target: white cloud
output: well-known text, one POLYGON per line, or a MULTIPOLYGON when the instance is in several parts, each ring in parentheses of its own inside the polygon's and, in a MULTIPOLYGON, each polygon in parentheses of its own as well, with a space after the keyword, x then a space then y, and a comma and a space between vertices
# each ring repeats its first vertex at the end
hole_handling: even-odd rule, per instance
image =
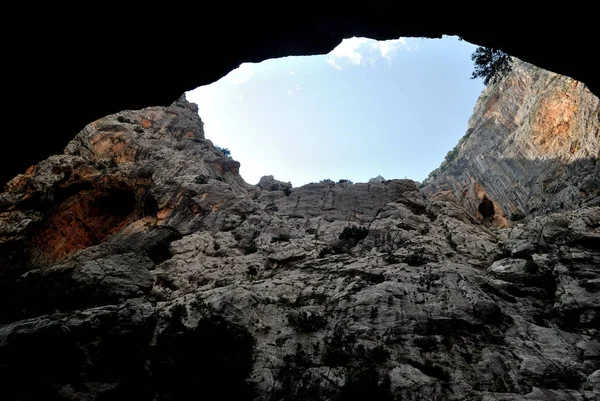
POLYGON ((334 58, 332 57, 331 57, 325 61, 333 67, 339 70, 343 70, 344 69, 340 66, 342 65, 337 64, 334 58))
POLYGON ((381 55, 381 57, 385 58, 389 60, 391 59, 391 53, 396 50, 402 48, 409 49, 405 38, 400 38, 396 40, 392 40, 377 42, 372 43, 371 46, 379 50, 381 55))
POLYGON ((241 84, 247 82, 252 77, 253 73, 253 64, 249 63, 242 63, 239 67, 229 73, 228 76, 232 84, 241 84))
MULTIPOLYGON (((297 82, 295 85, 295 91, 299 91, 300 90, 300 86, 297 82)), ((293 95, 294 93, 294 89, 288 89, 288 95, 293 95)))
POLYGON ((363 56, 358 50, 363 44, 368 43, 371 39, 354 37, 349 39, 344 39, 337 47, 332 50, 329 54, 332 58, 348 58, 352 64, 360 65, 363 56))
POLYGON ((405 38, 383 41, 378 41, 371 39, 354 37, 349 39, 345 39, 334 49, 329 54, 329 58, 325 61, 338 70, 343 70, 343 64, 358 65, 364 65, 369 64, 373 67, 378 59, 384 59, 391 60, 397 50, 402 49, 409 51, 413 51, 417 48, 411 48, 408 44, 405 38))
POLYGON ((289 72, 290 75, 294 75, 296 73, 292 70, 290 71, 289 72))

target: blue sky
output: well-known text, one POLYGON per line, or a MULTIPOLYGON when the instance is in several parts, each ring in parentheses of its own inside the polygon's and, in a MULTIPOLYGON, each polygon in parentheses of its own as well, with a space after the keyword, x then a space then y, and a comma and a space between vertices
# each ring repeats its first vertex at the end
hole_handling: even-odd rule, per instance
POLYGON ((387 179, 406 178, 421 181, 440 164, 446 154, 464 134, 476 101, 484 86, 481 79, 470 80, 473 64, 470 57, 476 46, 452 36, 439 39, 404 38, 380 42, 364 38, 348 38, 326 55, 272 59, 257 63, 245 63, 218 81, 186 93, 188 100, 198 104, 206 135, 216 145, 230 149, 232 157, 241 163, 240 174, 249 184, 256 184, 262 175, 274 175, 276 179, 292 182, 295 187, 329 178, 336 181, 343 178, 362 183, 379 174, 387 179))

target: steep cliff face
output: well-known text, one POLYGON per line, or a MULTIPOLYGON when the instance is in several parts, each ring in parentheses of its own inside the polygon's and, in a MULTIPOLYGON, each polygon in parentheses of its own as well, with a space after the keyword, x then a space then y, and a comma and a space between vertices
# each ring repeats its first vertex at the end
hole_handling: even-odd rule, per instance
POLYGON ((238 174, 239 164, 219 152, 204 136, 195 106, 181 99, 170 107, 121 112, 89 124, 66 148, 64 154, 51 157, 12 180, 0 197, 0 368, 2 399, 109 400, 280 399, 471 400, 595 400, 600 389, 600 271, 600 208, 595 206, 533 218, 525 225, 507 229, 487 228, 456 202, 425 197, 412 180, 373 180, 368 183, 319 183, 296 188, 265 176, 257 186, 247 185, 238 174))
POLYGON ((600 138, 600 101, 580 82, 541 69, 515 59, 514 70, 498 83, 486 88, 479 98, 469 121, 467 133, 438 169, 424 182, 423 193, 437 199, 453 199, 464 205, 479 220, 487 220, 504 227, 511 216, 530 216, 571 209, 585 205, 597 205, 600 186, 599 142, 600 138))
MULTIPOLYGON (((232 190, 248 186, 238 174, 239 163, 225 156, 204 139, 203 125, 197 113, 197 106, 182 99, 167 108, 148 108, 138 112, 121 112, 91 123, 68 144, 63 155, 53 156, 14 178, 6 186, 6 191, 0 195, 0 209, 2 213, 4 244, 11 244, 6 252, 14 255, 9 264, 13 267, 44 264, 61 260, 79 250, 102 243, 134 221, 146 220, 169 226, 171 220, 184 221, 186 226, 178 227, 184 235, 203 226, 204 215, 217 205, 205 199, 199 200, 189 207, 190 189, 210 180, 223 183, 228 182, 232 190)), ((5 256, 1 262, 8 263, 5 256)))

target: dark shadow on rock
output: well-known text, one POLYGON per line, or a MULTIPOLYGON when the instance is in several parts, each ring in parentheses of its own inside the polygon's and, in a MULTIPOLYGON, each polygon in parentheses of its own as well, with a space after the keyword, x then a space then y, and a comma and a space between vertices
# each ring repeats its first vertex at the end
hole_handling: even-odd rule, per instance
POLYGON ((140 255, 145 255, 155 264, 159 264, 171 258, 169 247, 172 242, 180 239, 184 236, 174 228, 166 226, 155 226, 146 230, 124 235, 118 234, 109 240, 106 245, 111 248, 113 253, 117 253, 134 252, 140 255))
POLYGON ((2 400, 77 400, 82 399, 111 400, 170 401, 195 399, 214 400, 230 399, 251 401, 256 395, 252 385, 247 382, 254 360, 255 339, 245 327, 227 320, 201 303, 196 303, 194 313, 200 314, 197 324, 184 323, 187 318, 187 309, 182 305, 176 305, 167 321, 158 321, 154 306, 138 299, 119 304, 90 309, 72 314, 54 314, 0 326, 0 375, 3 385, 2 400))
POLYGON ((54 266, 50 268, 32 270, 15 280, 2 282, 0 300, 4 306, 0 313, 0 322, 5 322, 29 318, 59 311, 63 312, 86 309, 92 307, 119 303, 131 298, 141 297, 149 292, 154 282, 149 270, 153 265, 148 258, 130 253, 72 261, 66 264, 54 266))
POLYGON ((198 322, 196 326, 191 328, 183 324, 188 312, 184 305, 176 305, 168 326, 159 335, 152 354, 151 362, 153 383, 159 396, 158 400, 189 400, 194 393, 198 399, 215 400, 251 400, 256 396, 252 386, 247 382, 254 359, 254 349, 256 341, 248 329, 238 324, 230 322, 220 316, 215 314, 205 304, 197 303, 196 307, 201 308, 200 313, 204 315, 198 322))
POLYGON ((72 400, 76 399, 151 400, 151 382, 146 365, 149 344, 154 330, 155 321, 152 308, 147 304, 135 300, 117 307, 109 306, 86 311, 76 315, 56 314, 14 323, 0 327, 0 375, 3 384, 2 400, 72 400))
POLYGON ((569 210, 584 206, 600 206, 600 164, 597 157, 580 159, 568 164, 558 159, 534 160, 512 158, 484 157, 478 161, 459 157, 443 171, 438 171, 434 180, 423 187, 421 191, 430 198, 453 199, 465 205, 467 209, 475 215, 479 213, 484 219, 494 215, 494 204, 502 211, 507 219, 520 215, 528 217, 569 210), (480 186, 486 192, 477 191, 476 185, 480 186), (448 190, 452 195, 448 196, 448 190))

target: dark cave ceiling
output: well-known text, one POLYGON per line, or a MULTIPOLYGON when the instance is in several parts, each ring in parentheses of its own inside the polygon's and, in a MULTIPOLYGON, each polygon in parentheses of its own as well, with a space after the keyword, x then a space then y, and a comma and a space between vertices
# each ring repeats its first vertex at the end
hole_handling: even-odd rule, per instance
POLYGON ((526 11, 504 5, 502 9, 490 4, 471 5, 388 2, 377 0, 366 2, 324 2, 308 1, 278 5, 249 3, 195 4, 183 7, 172 3, 134 8, 86 5, 86 10, 58 4, 39 6, 24 4, 7 16, 11 24, 3 24, 3 61, 4 96, 3 153, 0 179, 3 183, 32 165, 52 154, 60 153, 68 141, 88 123, 102 116, 122 110, 169 104, 184 92, 216 81, 243 62, 257 62, 270 58, 328 53, 345 38, 359 36, 381 40, 402 37, 420 37, 439 38, 443 35, 457 35, 474 44, 497 48, 540 67, 569 76, 583 82, 596 94, 600 94, 600 82, 595 61, 598 32, 594 13, 573 7, 526 11))

